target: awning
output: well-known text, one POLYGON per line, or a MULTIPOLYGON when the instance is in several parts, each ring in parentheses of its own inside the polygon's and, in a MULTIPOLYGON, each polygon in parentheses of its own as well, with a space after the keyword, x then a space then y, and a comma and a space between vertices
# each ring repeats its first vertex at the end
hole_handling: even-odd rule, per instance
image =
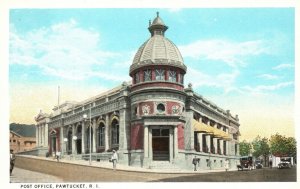
POLYGON ((199 122, 194 119, 192 121, 192 125, 194 129, 194 131, 209 133, 211 133, 212 135, 213 131, 213 127, 211 127, 201 122, 199 122))
POLYGON ((225 132, 221 130, 207 125, 201 122, 196 121, 198 120, 193 119, 192 123, 194 130, 195 131, 208 133, 214 135, 216 137, 222 138, 224 140, 231 140, 231 137, 225 132))

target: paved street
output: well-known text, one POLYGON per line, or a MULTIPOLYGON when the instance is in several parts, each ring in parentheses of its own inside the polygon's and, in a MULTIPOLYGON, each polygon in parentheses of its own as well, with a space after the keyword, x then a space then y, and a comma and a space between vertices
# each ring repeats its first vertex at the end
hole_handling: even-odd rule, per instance
POLYGON ((191 174, 163 174, 157 173, 154 177, 153 173, 142 173, 129 171, 127 172, 122 171, 104 170, 106 173, 106 177, 99 178, 88 174, 82 175, 82 177, 71 180, 64 178, 60 178, 53 176, 36 172, 26 170, 15 167, 13 174, 10 178, 12 183, 41 182, 61 182, 65 181, 70 182, 100 182, 111 181, 112 176, 116 179, 112 182, 124 181, 147 182, 210 182, 274 182, 296 182, 296 167, 289 169, 277 169, 275 168, 271 169, 267 168, 249 171, 240 171, 218 172, 203 173, 191 174))
POLYGON ((38 183, 49 182, 54 183, 59 182, 63 182, 63 179, 58 177, 41 173, 27 170, 18 168, 19 167, 14 167, 12 175, 10 177, 10 182, 13 183, 38 183))

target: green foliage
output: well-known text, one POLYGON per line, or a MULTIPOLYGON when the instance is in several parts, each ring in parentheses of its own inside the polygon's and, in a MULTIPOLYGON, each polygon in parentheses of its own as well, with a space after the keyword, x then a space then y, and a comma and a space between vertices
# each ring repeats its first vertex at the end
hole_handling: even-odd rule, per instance
POLYGON ((253 156, 257 158, 257 157, 262 156, 266 157, 267 156, 270 154, 270 148, 268 143, 268 139, 264 137, 264 138, 259 137, 261 136, 257 136, 253 141, 252 143, 253 147, 253 156))
POLYGON ((240 155, 243 156, 248 156, 250 153, 250 151, 252 147, 251 148, 251 143, 246 142, 246 140, 245 140, 239 143, 239 145, 240 155))
POLYGON ((277 133, 276 135, 272 135, 270 139, 270 143, 271 149, 272 154, 279 157, 290 156, 296 157, 296 142, 295 138, 291 137, 287 137, 280 135, 277 133))

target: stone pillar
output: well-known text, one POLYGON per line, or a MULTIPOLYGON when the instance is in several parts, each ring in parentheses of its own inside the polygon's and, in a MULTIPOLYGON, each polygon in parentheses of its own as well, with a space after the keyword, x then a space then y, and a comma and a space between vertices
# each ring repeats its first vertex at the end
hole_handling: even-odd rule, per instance
POLYGON ((207 135, 205 136, 206 140, 206 144, 208 148, 208 153, 212 152, 211 151, 210 146, 211 148, 211 135, 207 135))
POLYGON ((45 139, 44 146, 47 147, 49 146, 48 142, 49 144, 48 139, 49 134, 48 127, 48 123, 46 123, 45 126, 45 134, 44 132, 45 138, 44 136, 45 139))
POLYGON ((149 159, 152 160, 153 159, 153 155, 152 142, 152 129, 148 129, 149 133, 148 131, 149 135, 149 138, 148 142, 149 140, 149 146, 148 144, 149 148, 149 159))
POLYGON ((192 126, 193 115, 193 111, 191 110, 185 112, 186 120, 184 132, 184 139, 185 149, 188 150, 194 150, 194 130, 192 126))
POLYGON ((96 153, 96 145, 97 147, 96 140, 96 133, 97 135, 96 130, 96 119, 93 119, 92 125, 93 131, 93 136, 92 134, 93 138, 92 139, 93 143, 92 141, 93 146, 92 147, 92 152, 95 153, 96 153))
POLYGON ((202 145, 203 137, 203 133, 197 133, 198 143, 200 152, 204 151, 203 150, 203 146, 202 148, 203 144, 202 145))
POLYGON ((130 131, 130 115, 128 110, 126 109, 122 109, 118 112, 120 112, 119 123, 119 129, 120 133, 119 138, 120 136, 119 149, 122 150, 128 150, 129 145, 130 131))
POLYGON ((226 155, 229 155, 229 141, 226 141, 226 155))
POLYGON ((108 150, 110 145, 109 144, 109 127, 110 129, 109 122, 109 116, 108 113, 105 117, 105 151, 107 151, 108 150))
POLYGON ((215 151, 213 152, 217 153, 218 146, 217 143, 218 138, 213 138, 213 144, 215 151))
POLYGON ((86 152, 86 147, 85 149, 86 144, 84 143, 86 143, 85 139, 86 141, 86 136, 85 131, 86 133, 85 124, 87 123, 83 122, 82 123, 82 140, 81 138, 82 142, 82 154, 85 154, 86 152))
POLYGON ((237 142, 237 154, 235 155, 239 156, 240 155, 239 150, 239 144, 237 142))
POLYGON ((38 148, 39 144, 39 139, 38 136, 39 138, 38 129, 39 128, 37 124, 36 129, 36 145, 38 148))
POLYGON ((172 162, 174 157, 173 151, 174 153, 174 148, 173 145, 174 147, 173 139, 174 141, 173 135, 174 137, 173 133, 174 131, 172 127, 170 130, 169 128, 169 152, 170 162, 172 162))
MULTIPOLYGON (((176 125, 174 128, 174 159, 176 159, 178 154, 178 129, 176 125)), ((152 148, 152 143, 150 146, 151 150, 152 148)), ((151 134, 151 140, 152 138, 152 132, 151 134)))
POLYGON ((63 129, 64 129, 62 125, 60 128, 60 150, 62 157, 64 154, 66 149, 64 147, 64 142, 65 144, 64 139, 64 133, 63 129))
POLYGON ((149 156, 148 151, 148 146, 149 148, 148 144, 149 146, 148 141, 148 127, 146 124, 144 127, 144 157, 148 158, 149 156))
POLYGON ((220 151, 223 156, 224 153, 224 149, 223 151, 224 144, 222 139, 219 140, 220 147, 220 151))
POLYGON ((73 156, 75 154, 77 154, 76 144, 76 140, 73 140, 73 137, 76 136, 77 136, 76 130, 76 126, 74 123, 72 126, 72 140, 71 138, 72 142, 72 152, 73 156))

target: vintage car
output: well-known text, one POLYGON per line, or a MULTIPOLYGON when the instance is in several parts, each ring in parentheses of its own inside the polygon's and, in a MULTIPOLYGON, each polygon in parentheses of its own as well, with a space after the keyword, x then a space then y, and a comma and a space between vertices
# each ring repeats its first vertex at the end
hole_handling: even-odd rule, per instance
POLYGON ((257 169, 261 169, 263 167, 262 164, 261 160, 255 160, 255 168, 257 169))
POLYGON ((253 160, 251 156, 244 156, 240 158, 240 163, 241 164, 237 165, 238 171, 240 170, 244 171, 242 170, 252 170, 253 168, 253 160))
POLYGON ((291 166, 290 162, 286 161, 282 161, 278 164, 277 168, 278 166, 278 169, 289 168, 291 168, 291 166))

